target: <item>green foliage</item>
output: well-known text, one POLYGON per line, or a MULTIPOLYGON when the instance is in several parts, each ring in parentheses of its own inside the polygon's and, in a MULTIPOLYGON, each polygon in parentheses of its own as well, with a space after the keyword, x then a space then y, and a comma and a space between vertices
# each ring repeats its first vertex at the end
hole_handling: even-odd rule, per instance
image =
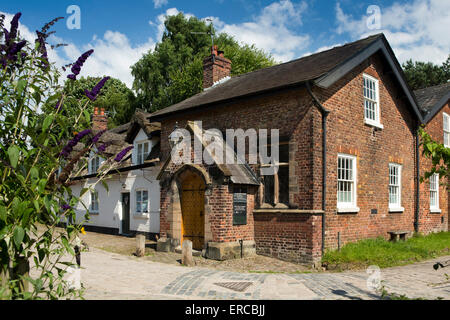
MULTIPOLYGON (((94 107, 104 108, 109 112, 108 125, 111 128, 129 122, 135 110, 135 94, 123 82, 115 78, 111 78, 106 83, 95 102, 90 105, 85 109, 85 113, 90 116, 93 112, 94 107)), ((63 91, 65 96, 64 110, 61 111, 68 116, 73 116, 78 113, 81 107, 80 102, 85 96, 85 90, 90 90, 104 77, 83 77, 76 81, 66 80, 63 91)), ((54 106, 47 106, 46 112, 51 112, 54 106)))
POLYGON ((74 265, 73 242, 80 230, 82 221, 74 226, 67 221, 76 221, 75 211, 71 208, 79 204, 79 197, 71 192, 68 182, 73 166, 93 146, 83 141, 88 146, 67 164, 61 155, 67 137, 72 137, 73 131, 81 131, 89 125, 89 119, 82 121, 83 111, 89 107, 89 101, 86 97, 79 95, 76 102, 81 107, 76 110, 68 109, 63 90, 58 84, 59 73, 55 66, 49 63, 39 44, 27 43, 20 51, 10 54, 21 39, 0 39, 5 45, 0 47, 0 224, 0 299, 54 299, 80 297, 82 291, 71 288, 65 277, 68 267, 74 265), (67 222, 66 226, 57 232, 56 227, 63 222, 67 222), (60 166, 66 175, 57 173, 60 166), (62 209, 62 205, 71 206, 67 209, 62 209), (55 108, 60 101, 61 107, 55 108))
MULTIPOLYGON (((210 35, 205 33, 211 32, 211 27, 195 17, 187 18, 181 13, 175 16, 166 17, 165 25, 166 29, 161 42, 157 44, 155 50, 147 53, 131 68, 134 79, 133 87, 137 94, 137 103, 140 108, 150 111, 155 111, 179 102, 202 91, 203 73, 203 59, 210 55, 211 41, 210 35)), ((276 61, 268 54, 252 46, 240 44, 230 36, 226 34, 219 34, 214 41, 218 46, 232 62, 232 75, 238 75, 274 65, 276 61)))
MULTIPOLYGON (((432 165, 431 169, 425 172, 421 178, 421 182, 425 181, 434 174, 438 173, 441 179, 446 177, 447 179, 450 175, 449 169, 450 163, 450 148, 446 147, 442 144, 433 139, 422 127, 419 132, 421 140, 422 152, 425 157, 431 159, 432 165)), ((448 181, 445 178, 444 181, 448 181)))
POLYGON ((365 268, 371 265, 376 265, 382 268, 411 263, 428 259, 443 255, 448 255, 450 251, 450 232, 442 232, 423 236, 417 235, 405 241, 393 242, 387 241, 382 238, 362 240, 354 243, 349 243, 342 247, 340 251, 327 251, 322 258, 322 262, 326 264, 331 268, 343 269, 347 264, 351 267, 365 268))
POLYGON ((407 81, 412 89, 415 90, 437 85, 447 83, 450 79, 450 54, 448 58, 441 66, 434 64, 430 62, 427 63, 418 61, 414 62, 411 60, 409 60, 402 66, 406 76, 407 81))

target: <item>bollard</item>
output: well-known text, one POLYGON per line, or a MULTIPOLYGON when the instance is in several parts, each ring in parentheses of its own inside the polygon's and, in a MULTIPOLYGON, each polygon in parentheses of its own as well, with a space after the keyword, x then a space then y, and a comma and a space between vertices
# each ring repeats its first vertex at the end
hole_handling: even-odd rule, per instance
POLYGON ((194 264, 194 262, 192 252, 192 241, 188 240, 184 240, 182 246, 182 264, 186 266, 193 266, 194 264))
POLYGON ((139 257, 143 257, 145 254, 145 235, 137 235, 136 238, 136 245, 137 247, 136 252, 136 256, 139 257))

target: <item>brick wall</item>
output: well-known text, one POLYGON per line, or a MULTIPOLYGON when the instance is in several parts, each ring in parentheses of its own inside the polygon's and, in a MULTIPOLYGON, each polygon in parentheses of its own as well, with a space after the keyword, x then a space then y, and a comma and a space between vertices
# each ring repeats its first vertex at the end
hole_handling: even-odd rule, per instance
POLYGON ((319 261, 321 256, 321 215, 290 213, 258 213, 254 215, 256 252, 261 255, 271 256, 283 260, 299 263, 313 263, 319 261))
MULTIPOLYGON (((327 248, 336 248, 338 244, 338 233, 342 243, 381 236, 387 238, 387 232, 393 230, 414 232, 415 188, 415 159, 414 155, 415 141, 414 135, 415 121, 409 106, 399 97, 403 95, 391 74, 382 72, 387 69, 381 57, 375 55, 363 63, 327 90, 315 90, 323 104, 331 112, 328 118, 327 148, 328 154, 327 165, 328 175, 326 221, 326 237, 325 244, 327 248), (357 205, 361 210, 357 213, 337 213, 337 160, 338 152, 357 156, 357 205), (380 121, 384 128, 380 131, 364 123, 363 72, 379 79, 380 103, 380 121), (401 206, 405 208, 403 213, 389 213, 389 163, 402 164, 401 206), (372 209, 376 209, 378 214, 372 214, 372 209)), ((321 181, 319 170, 315 170, 315 181, 321 181)), ((315 162, 321 162, 321 155, 317 152, 315 162)), ((321 136, 321 132, 317 130, 314 135, 321 136)), ((321 146, 317 144, 315 148, 321 151, 321 146)), ((317 112, 316 117, 321 117, 317 112)))
MULTIPOLYGON (((420 186, 420 196, 419 231, 425 233, 441 231, 447 231, 449 226, 449 215, 448 192, 443 179, 440 180, 441 185, 439 189, 439 200, 441 213, 432 213, 430 209, 430 186, 428 181, 422 182, 420 186)), ((428 132, 434 140, 443 143, 443 112, 450 114, 450 108, 448 102, 430 121, 425 127, 426 132, 428 132)), ((431 167, 431 160, 423 156, 422 155, 422 147, 420 147, 420 173, 422 177, 431 167)))

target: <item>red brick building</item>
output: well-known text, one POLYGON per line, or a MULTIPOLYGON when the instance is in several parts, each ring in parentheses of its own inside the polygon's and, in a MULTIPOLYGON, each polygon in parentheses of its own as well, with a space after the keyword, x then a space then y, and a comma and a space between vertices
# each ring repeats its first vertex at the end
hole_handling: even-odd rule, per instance
MULTIPOLYGON (((450 148, 450 109, 449 105, 450 97, 450 83, 431 87, 415 91, 416 97, 424 115, 424 127, 426 131, 432 138, 450 148)), ((448 191, 443 180, 438 183, 440 177, 434 176, 429 181, 425 182, 420 185, 420 199, 419 203, 420 207, 419 216, 419 231, 426 233, 444 230, 443 225, 450 224, 448 211, 449 213, 448 191)), ((429 170, 431 163, 429 159, 421 157, 420 163, 421 173, 429 170)), ((422 146, 419 153, 422 154, 422 146)))
MULTIPOLYGON (((424 121, 424 111, 406 82, 401 68, 384 35, 380 34, 273 67, 230 78, 231 64, 216 48, 204 62, 204 91, 179 103, 152 114, 150 120, 161 122, 161 152, 163 165, 159 177, 161 188, 160 240, 158 245, 161 250, 172 250, 185 239, 192 240, 195 248, 211 258, 222 259, 257 253, 295 262, 314 263, 320 260, 323 250, 335 248, 350 241, 381 236, 388 238, 390 231, 425 232, 448 230, 448 207, 446 190, 440 190, 439 204, 440 213, 430 212, 430 192, 423 184, 418 191, 420 169, 427 166, 418 156, 417 130, 424 121), (170 158, 169 136, 176 126, 196 133, 195 121, 202 121, 202 131, 213 128, 219 129, 223 140, 227 129, 279 129, 280 167, 275 176, 263 176, 259 165, 185 164, 176 166, 170 158)), ((429 126, 441 130, 438 125, 431 120, 429 126)))

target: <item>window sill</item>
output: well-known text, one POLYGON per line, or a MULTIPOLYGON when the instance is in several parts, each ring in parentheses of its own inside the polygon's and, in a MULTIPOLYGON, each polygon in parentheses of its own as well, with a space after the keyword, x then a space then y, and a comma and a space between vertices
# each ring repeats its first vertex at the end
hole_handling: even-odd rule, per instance
POLYGON ((365 119, 365 124, 371 126, 381 129, 384 129, 384 126, 380 123, 375 122, 365 119))
POLYGON ((405 209, 402 207, 390 207, 389 210, 390 213, 400 213, 404 212, 405 209))
POLYGON ((430 213, 442 213, 442 210, 438 208, 430 208, 430 213))
POLYGON ((97 211, 93 211, 95 212, 90 211, 89 214, 92 215, 99 215, 99 212, 97 211))
POLYGON ((323 210, 308 210, 292 209, 272 208, 261 208, 257 209, 254 209, 253 212, 254 214, 263 213, 279 213, 284 214, 282 213, 289 214, 291 213, 296 214, 324 214, 323 210))
POLYGON ((337 213, 359 213, 360 209, 359 207, 343 207, 339 208, 338 206, 337 211, 337 213))
POLYGON ((143 213, 145 214, 140 213, 136 213, 132 216, 136 219, 149 219, 149 213, 143 213))

